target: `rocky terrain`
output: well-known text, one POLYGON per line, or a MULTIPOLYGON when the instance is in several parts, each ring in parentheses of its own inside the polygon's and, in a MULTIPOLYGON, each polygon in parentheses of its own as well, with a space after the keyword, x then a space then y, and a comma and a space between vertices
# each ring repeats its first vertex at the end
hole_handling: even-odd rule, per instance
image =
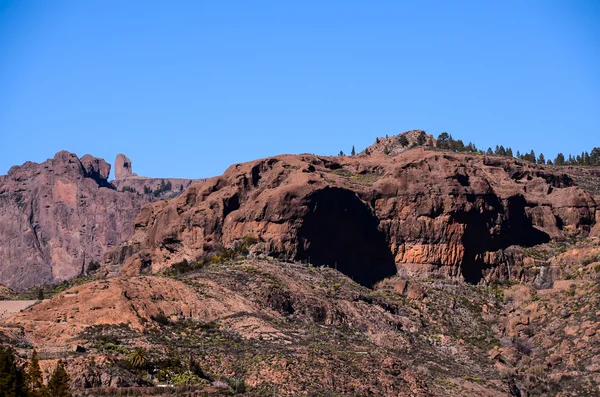
POLYGON ((131 190, 123 191, 122 186, 136 186, 131 178, 142 180, 156 190, 165 181, 132 176, 121 179, 115 184, 108 182, 111 166, 102 159, 86 155, 79 159, 75 154, 64 151, 40 164, 31 162, 11 168, 7 175, 0 176, 0 283, 15 289, 20 290, 37 285, 54 283, 73 278, 84 273, 92 262, 102 262, 106 250, 116 246, 131 237, 134 231, 134 220, 142 205, 166 196, 172 197, 180 193, 181 185, 191 184, 190 180, 173 179, 173 186, 154 194, 143 194, 143 187, 139 194, 131 190))
POLYGON ((531 282, 536 275, 528 272, 524 263, 523 247, 576 237, 596 236, 600 234, 600 211, 591 193, 577 186, 573 179, 559 168, 538 165, 510 158, 472 154, 458 154, 415 148, 394 156, 373 153, 349 157, 324 157, 309 155, 284 155, 231 166, 223 175, 191 186, 179 197, 145 206, 135 220, 136 232, 130 240, 108 254, 107 262, 114 271, 126 275, 157 272, 165 267, 183 260, 192 261, 220 247, 233 248, 249 235, 261 242, 255 249, 267 256, 334 267, 367 287, 396 273, 409 277, 441 276, 476 283, 508 278, 531 282))
POLYGON ((484 287, 446 279, 404 279, 396 275, 381 281, 369 290, 334 269, 267 259, 217 259, 192 271, 103 279, 76 286, 5 321, 1 333, 26 358, 36 348, 47 374, 59 357, 66 361, 74 385, 81 395, 105 395, 117 392, 110 387, 135 387, 151 396, 154 384, 188 385, 187 389, 213 394, 274 395, 480 396, 593 395, 600 393, 600 243, 598 239, 542 245, 527 253, 529 259, 539 258, 562 271, 551 288, 540 289, 511 280, 484 287), (143 356, 142 363, 133 364, 136 356, 143 356))
POLYGON ((82 274, 92 261, 101 261, 105 251, 112 246, 116 246, 133 234, 133 221, 142 204, 149 203, 149 199, 130 193, 117 192, 107 180, 111 167, 103 160, 87 155, 79 159, 75 154, 63 151, 41 164, 29 162, 11 168, 6 176, 0 176, 0 283, 16 289, 23 289, 37 284, 50 283, 72 278, 82 274))
MULTIPOLYGON (((378 138, 375 144, 356 156, 284 155, 231 166, 222 176, 188 183, 182 190, 167 178, 151 189, 149 179, 134 175, 129 158, 120 154, 116 181, 107 182, 110 166, 100 159, 61 152, 45 163, 13 167, 0 183, 0 264, 20 263, 1 273, 10 287, 37 284, 36 271, 47 282, 76 278, 46 293, 52 296, 0 321, 0 343, 12 346, 22 364, 37 351, 45 379, 60 358, 66 364, 76 396, 130 395, 363 396, 572 396, 600 395, 600 172, 593 168, 543 166, 508 157, 436 150, 434 138, 417 129, 396 137, 378 138), (113 219, 123 220, 117 236, 110 234, 113 219), (91 269, 82 256, 100 262, 91 269), (53 271, 48 275, 40 270, 45 266, 53 271)), ((3 288, 4 299, 17 299, 19 293, 3 288)))
POLYGON ((194 182, 204 181, 206 179, 199 179, 195 180, 182 178, 155 178, 139 176, 133 172, 133 167, 132 162, 128 157, 123 154, 118 154, 115 160, 115 179, 110 182, 117 190, 133 192, 141 194, 148 194, 160 199, 171 198, 176 196, 182 192, 187 187, 194 182))

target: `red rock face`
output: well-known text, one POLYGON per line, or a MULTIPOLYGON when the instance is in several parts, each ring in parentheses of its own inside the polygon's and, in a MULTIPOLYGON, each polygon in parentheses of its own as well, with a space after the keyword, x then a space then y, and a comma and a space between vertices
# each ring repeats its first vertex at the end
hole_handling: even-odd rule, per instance
POLYGON ((510 265, 518 265, 519 257, 511 253, 510 246, 529 246, 568 236, 589 234, 597 220, 597 203, 589 193, 575 186, 571 178, 555 169, 507 158, 445 153, 414 148, 395 156, 375 154, 350 157, 321 157, 309 155, 285 155, 231 166, 222 176, 192 185, 179 197, 145 206, 135 221, 136 232, 130 241, 109 253, 107 260, 126 274, 154 271, 184 259, 191 260, 219 246, 231 247, 248 235, 262 241, 258 246, 268 255, 335 267, 366 285, 398 272, 408 275, 437 275, 460 278, 476 283, 484 278, 505 277, 510 265))
POLYGON ((63 151, 56 154, 54 158, 40 164, 30 162, 11 168, 7 175, 0 177, 0 283, 16 289, 23 289, 34 285, 65 280, 81 274, 92 260, 101 261, 105 250, 118 245, 134 233, 133 221, 142 204, 150 202, 149 198, 130 193, 117 192, 107 181, 111 166, 103 160, 87 155, 80 159, 74 154, 63 151))

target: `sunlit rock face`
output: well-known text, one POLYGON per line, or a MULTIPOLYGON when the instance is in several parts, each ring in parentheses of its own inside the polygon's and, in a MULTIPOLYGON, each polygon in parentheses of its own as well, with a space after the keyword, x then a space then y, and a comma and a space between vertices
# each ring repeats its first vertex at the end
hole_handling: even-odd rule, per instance
POLYGON ((136 233, 130 240, 108 254, 107 262, 124 274, 158 271, 183 259, 191 260, 221 247, 233 247, 249 235, 257 239, 264 255, 335 267, 366 286, 397 272, 407 276, 434 276, 458 278, 477 283, 493 278, 504 278, 522 266, 522 256, 511 247, 527 247, 572 235, 588 235, 596 223, 596 200, 559 169, 537 165, 510 158, 472 154, 458 154, 415 148, 391 156, 374 150, 352 157, 323 157, 311 155, 284 155, 231 166, 223 175, 192 185, 177 198, 144 206, 136 220, 136 233))

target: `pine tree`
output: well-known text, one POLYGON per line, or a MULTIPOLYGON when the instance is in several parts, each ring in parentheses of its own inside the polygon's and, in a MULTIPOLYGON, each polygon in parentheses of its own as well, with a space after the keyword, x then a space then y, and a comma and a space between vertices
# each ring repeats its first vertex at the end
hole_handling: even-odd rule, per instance
POLYGON ((0 346, 0 396, 5 397, 19 397, 27 395, 27 389, 25 383, 25 377, 21 368, 16 366, 12 350, 7 347, 0 346))
POLYGON ((345 156, 344 152, 342 151, 340 151, 338 155, 341 156, 345 156))
POLYGON ((545 162, 545 158, 543 154, 544 153, 540 153, 539 157, 538 158, 538 164, 543 164, 541 165, 545 164, 546 160, 545 162))
POLYGON ((462 152, 466 151, 465 150, 465 146, 462 140, 459 139, 459 140, 454 141, 454 147, 455 151, 462 152))
POLYGON ((513 157, 513 152, 511 148, 509 146, 506 150, 506 156, 511 157, 513 157))
POLYGON ((558 153, 554 161, 554 164, 558 166, 560 166, 564 165, 565 161, 565 158, 563 154, 562 153, 558 153))
POLYGON ((447 132, 443 132, 438 136, 437 141, 437 148, 442 149, 448 149, 449 147, 448 141, 449 139, 449 135, 447 132))
POLYGON ((54 397, 72 397, 69 382, 70 384, 70 379, 67 373, 61 360, 59 360, 55 369, 51 376, 47 386, 49 394, 54 397))
POLYGON ((39 361, 37 357, 37 352, 34 350, 30 361, 28 365, 28 369, 26 375, 26 383, 30 391, 32 397, 41 397, 45 395, 45 387, 43 383, 42 373, 39 365, 39 361))
POLYGON ((351 156, 355 156, 356 154, 355 148, 353 144, 351 151, 351 156))
POLYGON ((421 146, 425 144, 425 135, 424 133, 420 133, 417 137, 416 144, 417 146, 421 146))

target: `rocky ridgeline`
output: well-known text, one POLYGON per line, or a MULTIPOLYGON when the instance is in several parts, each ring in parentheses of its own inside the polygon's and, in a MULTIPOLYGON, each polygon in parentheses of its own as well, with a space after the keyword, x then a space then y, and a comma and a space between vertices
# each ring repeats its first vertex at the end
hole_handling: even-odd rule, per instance
POLYGON ((123 191, 128 191, 143 194, 149 194, 159 198, 171 198, 176 196, 195 181, 203 181, 206 179, 201 179, 195 180, 183 178, 157 178, 143 177, 133 173, 133 169, 131 160, 123 154, 118 154, 115 161, 115 180, 111 181, 112 185, 118 190, 123 191))
POLYGON ((505 157, 450 153, 415 148, 394 156, 379 154, 378 150, 352 157, 324 157, 309 155, 284 155, 231 166, 223 175, 192 186, 177 198, 144 206, 136 220, 136 233, 128 242, 108 254, 108 262, 125 274, 155 272, 185 259, 191 261, 222 246, 233 247, 248 236, 258 239, 262 254, 282 259, 289 259, 334 267, 366 286, 397 273, 409 277, 445 277, 463 279, 473 283, 495 279, 516 279, 533 283, 536 276, 525 271, 523 249, 550 241, 600 234, 600 212, 593 195, 575 185, 574 180, 558 168, 547 167, 505 157))
POLYGON ((436 147, 436 139, 431 135, 422 130, 411 130, 394 136, 378 137, 374 143, 363 151, 362 154, 372 155, 376 154, 395 155, 399 154, 409 149, 419 146, 436 147))

